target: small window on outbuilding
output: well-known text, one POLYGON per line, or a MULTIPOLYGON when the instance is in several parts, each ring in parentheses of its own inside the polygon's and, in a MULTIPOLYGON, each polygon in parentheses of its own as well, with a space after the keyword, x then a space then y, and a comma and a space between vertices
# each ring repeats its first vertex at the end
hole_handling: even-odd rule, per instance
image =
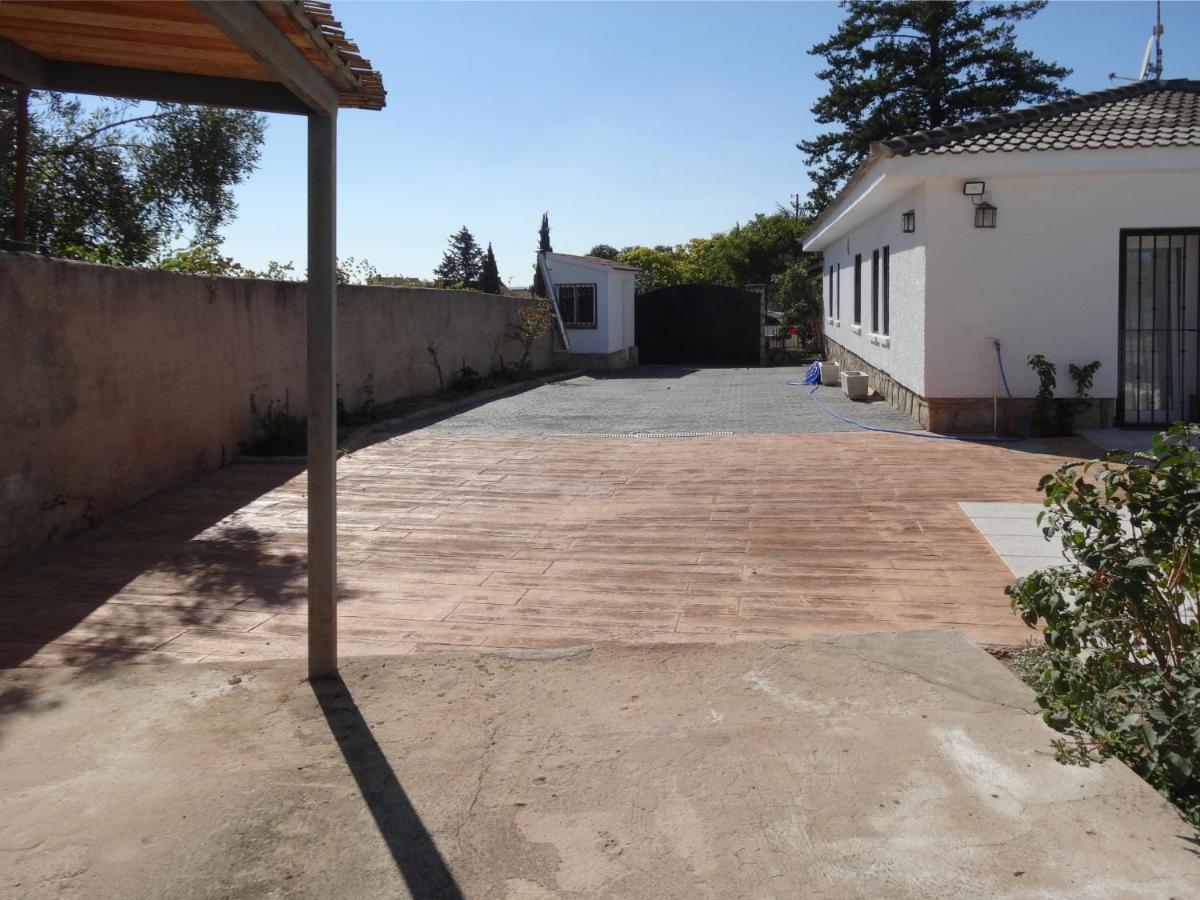
POLYGON ((560 311, 565 328, 597 328, 596 283, 588 284, 563 284, 556 287, 560 311))

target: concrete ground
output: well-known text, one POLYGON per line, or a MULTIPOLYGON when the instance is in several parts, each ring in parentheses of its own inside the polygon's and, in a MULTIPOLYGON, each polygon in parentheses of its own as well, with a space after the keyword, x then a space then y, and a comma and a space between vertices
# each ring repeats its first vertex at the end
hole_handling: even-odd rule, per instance
POLYGON ((439 898, 877 898, 1190 897, 1200 895, 1198 843, 1167 803, 1118 762, 1076 769, 1056 763, 1030 693, 999 663, 955 633, 850 636, 811 643, 595 648, 535 660, 481 655, 358 659, 345 664, 343 681, 310 688, 299 663, 113 667, 98 671, 24 669, 0 673, 0 889, 4 898, 439 898))
MULTIPOLYGON (((807 370, 798 367, 697 369, 677 366, 645 366, 613 372, 594 372, 490 403, 429 426, 428 431, 456 435, 502 435, 525 436, 665 434, 677 433, 728 434, 822 433, 858 430, 821 409, 810 396, 811 387, 788 383, 801 381, 807 370)), ((822 403, 842 415, 878 427, 920 431, 920 425, 882 401, 859 403, 849 401, 839 389, 824 387, 818 393, 822 403)))

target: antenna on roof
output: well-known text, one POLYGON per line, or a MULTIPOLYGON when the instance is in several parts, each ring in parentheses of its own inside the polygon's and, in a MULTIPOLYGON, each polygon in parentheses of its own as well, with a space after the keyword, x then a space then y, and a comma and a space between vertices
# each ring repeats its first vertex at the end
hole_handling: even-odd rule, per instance
POLYGON ((1141 81, 1161 79, 1163 71, 1161 37, 1164 31, 1161 19, 1161 0, 1156 0, 1156 22, 1146 46, 1138 77, 1130 78, 1113 73, 1109 73, 1109 80, 1141 81), (1153 63, 1150 59, 1153 50, 1153 63))

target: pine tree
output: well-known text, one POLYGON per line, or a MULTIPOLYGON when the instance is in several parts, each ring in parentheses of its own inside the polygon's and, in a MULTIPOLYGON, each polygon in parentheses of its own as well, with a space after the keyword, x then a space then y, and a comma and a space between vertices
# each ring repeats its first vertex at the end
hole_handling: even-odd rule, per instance
POLYGON ((1004 110, 1024 103, 1045 101, 1067 94, 1060 83, 1071 71, 1017 48, 1013 23, 1033 16, 1045 6, 1046 0, 1003 4, 914 0, 880 3, 869 0, 842 0, 847 15, 834 35, 811 48, 810 54, 823 56, 829 66, 818 75, 829 83, 829 90, 811 109, 818 123, 841 126, 795 146, 804 152, 814 185, 809 195, 810 211, 820 212, 867 154, 872 142, 1004 110))
POLYGON ((478 284, 482 269, 482 252, 468 228, 464 225, 460 231, 450 237, 449 246, 434 274, 440 286, 446 287, 460 285, 475 288, 478 284))
MULTIPOLYGON (((550 240, 550 228, 548 220, 548 213, 544 212, 539 230, 539 252, 552 252, 550 240)), ((535 296, 542 297, 547 297, 547 288, 539 265, 535 261, 535 271, 532 291, 535 296)))
POLYGON ((483 259, 482 268, 479 283, 479 290, 486 293, 499 294, 501 290, 501 284, 496 261, 491 243, 489 243, 483 259))

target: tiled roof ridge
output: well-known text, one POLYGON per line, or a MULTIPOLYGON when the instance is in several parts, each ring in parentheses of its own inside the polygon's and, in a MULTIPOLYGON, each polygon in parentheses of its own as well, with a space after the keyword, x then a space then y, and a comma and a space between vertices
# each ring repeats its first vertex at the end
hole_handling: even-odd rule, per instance
POLYGON ((962 139, 1050 118, 1067 113, 1082 112, 1124 100, 1162 91, 1178 91, 1200 94, 1200 81, 1180 78, 1165 80, 1144 81, 1080 94, 1076 94, 1028 107, 996 113, 902 136, 885 139, 882 144, 895 153, 903 155, 944 146, 962 139))

